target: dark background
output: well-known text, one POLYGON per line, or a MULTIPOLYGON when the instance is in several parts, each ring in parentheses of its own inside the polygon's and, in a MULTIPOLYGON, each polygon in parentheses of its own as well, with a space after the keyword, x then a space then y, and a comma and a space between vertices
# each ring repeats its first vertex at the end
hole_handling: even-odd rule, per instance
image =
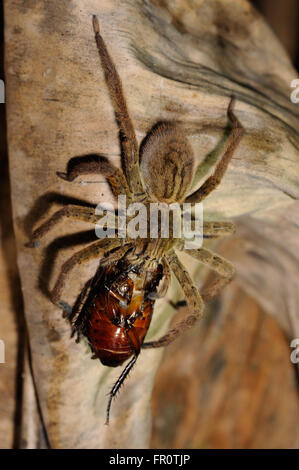
POLYGON ((299 70, 299 0, 251 0, 251 2, 264 16, 288 52, 295 66, 299 70))

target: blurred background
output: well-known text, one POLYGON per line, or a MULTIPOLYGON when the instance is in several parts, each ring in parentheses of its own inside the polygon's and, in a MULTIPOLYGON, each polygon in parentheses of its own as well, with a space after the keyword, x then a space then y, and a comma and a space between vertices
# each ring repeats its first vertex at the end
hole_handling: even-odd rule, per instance
MULTIPOLYGON (((278 324, 261 309, 254 299, 249 297, 233 282, 209 307, 208 320, 182 337, 179 341, 166 349, 157 377, 153 395, 153 428, 151 446, 155 448, 267 448, 299 446, 298 406, 298 377, 289 359, 290 349, 287 341, 278 324)), ((22 393, 22 378, 25 350, 25 332, 21 291, 16 262, 12 224, 6 141, 5 114, 5 105, 0 103, 0 338, 6 342, 6 363, 0 365, 0 448, 20 447, 20 436, 22 393)), ((299 0, 251 0, 256 8, 264 15, 286 49, 297 70, 299 66, 299 0)), ((0 1, 0 79, 4 80, 3 31, 3 5, 0 1)), ((185 315, 182 307, 177 316, 185 315)))

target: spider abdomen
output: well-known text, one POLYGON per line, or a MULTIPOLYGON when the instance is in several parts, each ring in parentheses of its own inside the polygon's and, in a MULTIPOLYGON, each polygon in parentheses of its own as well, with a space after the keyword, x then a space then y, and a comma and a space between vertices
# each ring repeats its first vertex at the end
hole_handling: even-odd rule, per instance
POLYGON ((144 182, 148 192, 156 199, 167 203, 178 202, 183 200, 191 184, 193 173, 194 156, 192 148, 188 140, 177 125, 173 123, 161 122, 154 126, 145 139, 141 149, 141 170, 144 182))

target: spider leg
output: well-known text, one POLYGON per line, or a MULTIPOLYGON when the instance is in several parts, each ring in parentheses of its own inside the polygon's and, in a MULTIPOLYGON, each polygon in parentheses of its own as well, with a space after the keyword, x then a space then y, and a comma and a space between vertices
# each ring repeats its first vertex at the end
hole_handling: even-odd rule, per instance
POLYGON ((109 420, 111 404, 113 399, 117 393, 126 378, 136 362, 138 355, 139 354, 136 354, 129 363, 128 363, 113 387, 109 394, 109 398, 106 413, 106 425, 109 425, 109 420))
MULTIPOLYGON (((229 221, 209 221, 207 222, 203 222, 203 237, 204 239, 217 238, 234 234, 236 230, 235 224, 229 221)), ((194 217, 191 221, 191 228, 193 231, 196 229, 194 217)))
POLYGON ((221 159, 218 163, 213 174, 209 177, 199 189, 192 194, 186 198, 185 202, 200 202, 208 196, 220 183, 227 169, 229 163, 232 157, 233 153, 239 144, 243 135, 245 131, 242 125, 232 110, 235 99, 233 97, 229 104, 227 112, 229 118, 232 124, 232 130, 230 134, 227 142, 226 149, 221 159))
MULTIPOLYGON (((89 294, 94 279, 93 277, 87 281, 83 289, 77 299, 74 306, 69 313, 64 311, 63 316, 68 319, 72 327, 72 331, 71 336, 72 338, 75 334, 77 335, 76 340, 77 344, 80 340, 80 333, 81 333, 80 329, 84 316, 85 315, 81 315, 82 308, 89 294), (74 322, 74 319, 77 314, 77 318, 74 322)), ((61 305, 64 302, 60 302, 61 305)))
POLYGON ((198 289, 194 286, 189 274, 185 270, 174 251, 170 250, 166 255, 167 260, 172 270, 180 284, 183 290, 189 307, 192 312, 183 320, 177 324, 166 334, 156 341, 148 342, 144 343, 142 347, 145 348, 156 348, 166 346, 172 342, 185 331, 193 326, 197 320, 198 320, 203 316, 204 304, 198 289))
POLYGON ((228 236, 234 233, 235 233, 235 226, 232 222, 222 221, 213 221, 209 222, 204 222, 203 225, 203 238, 218 238, 224 236, 228 236))
POLYGON ((89 174, 102 174, 109 182, 111 186, 113 194, 116 197, 121 194, 125 193, 127 197, 131 200, 132 196, 125 177, 121 169, 116 167, 106 159, 100 157, 97 161, 82 161, 76 165, 68 169, 66 173, 62 172, 57 172, 58 176, 63 179, 70 182, 74 181, 78 176, 89 174))
POLYGON ((104 41, 100 33, 100 28, 97 16, 93 16, 93 27, 97 46, 105 76, 106 82, 108 87, 114 110, 116 119, 119 127, 121 138, 121 143, 124 156, 124 167, 125 173, 130 190, 136 196, 144 194, 144 189, 141 180, 139 170, 139 158, 137 141, 133 125, 128 112, 120 78, 113 62, 108 52, 104 41))
MULTIPOLYGON (((197 259, 204 264, 220 275, 205 289, 200 293, 204 301, 208 301, 209 300, 219 293, 219 291, 227 285, 232 279, 235 273, 235 269, 231 263, 222 257, 205 248, 195 249, 185 249, 181 248, 185 251, 184 252, 197 259)), ((183 245, 178 245, 179 249, 183 245)))
MULTIPOLYGON (((60 295, 64 287, 67 278, 70 272, 76 265, 88 262, 95 258, 105 255, 114 249, 121 247, 121 241, 118 239, 102 239, 97 241, 91 245, 79 251, 74 254, 63 264, 56 282, 53 289, 50 294, 52 302, 57 305, 63 308, 63 302, 60 303, 60 295)), ((122 250, 119 250, 121 253, 119 253, 119 257, 122 256, 122 250)), ((127 250, 127 247, 124 246, 121 248, 127 250)))
POLYGON ((79 220, 91 223, 95 225, 99 220, 99 216, 95 214, 95 208, 88 207, 82 206, 68 205, 57 211, 34 231, 31 237, 31 241, 26 244, 27 247, 34 247, 38 246, 39 240, 51 230, 58 222, 64 218, 69 218, 73 220, 79 220))

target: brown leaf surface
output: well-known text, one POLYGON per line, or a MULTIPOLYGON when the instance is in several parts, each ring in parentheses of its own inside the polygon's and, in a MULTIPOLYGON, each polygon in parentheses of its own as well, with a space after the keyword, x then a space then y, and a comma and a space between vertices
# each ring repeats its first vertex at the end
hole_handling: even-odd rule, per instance
POLYGON ((288 343, 277 322, 262 309, 252 297, 248 296, 234 281, 216 303, 212 304, 207 319, 167 349, 156 378, 156 383, 153 393, 153 430, 151 446, 155 448, 219 448, 223 449, 286 448, 299 448, 299 405, 297 383, 295 369, 290 360, 290 349, 288 343))
POLYGON ((24 328, 22 298, 16 260, 16 251, 12 223, 10 196, 4 120, 5 116, 5 110, 2 104, 0 110, 0 232, 0 339, 4 344, 4 359, 5 363, 0 362, 0 448, 11 448, 17 441, 17 437, 19 433, 20 417, 21 410, 18 401, 20 399, 23 343, 24 328))

